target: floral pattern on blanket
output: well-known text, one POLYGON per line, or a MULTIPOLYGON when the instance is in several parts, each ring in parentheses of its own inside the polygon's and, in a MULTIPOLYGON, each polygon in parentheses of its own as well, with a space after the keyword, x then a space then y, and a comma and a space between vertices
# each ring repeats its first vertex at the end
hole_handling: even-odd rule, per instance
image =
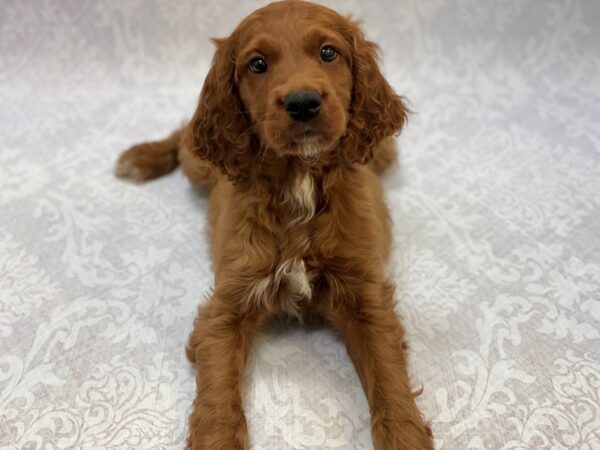
MULTIPOLYGON (((512 0, 490 3, 472 0, 330 1, 325 4, 363 19, 367 35, 380 44, 385 71, 391 83, 408 99, 414 112, 400 140, 400 164, 383 176, 396 235, 389 271, 397 286, 398 309, 409 335, 414 389, 424 388, 418 404, 432 423, 438 449, 600 449, 600 27, 600 4, 592 0, 512 0)), ((213 284, 205 226, 207 194, 189 187, 180 172, 141 186, 115 179, 111 168, 120 150, 138 141, 161 137, 189 117, 213 53, 208 38, 223 36, 263 1, 210 0, 93 2, 27 0, 0 3, 0 449, 183 449, 187 416, 195 391, 194 373, 182 351, 197 307, 213 284)), ((248 364, 246 407, 253 449, 371 449, 368 408, 360 383, 338 336, 328 329, 304 329, 285 323, 273 323, 257 338, 248 364)))

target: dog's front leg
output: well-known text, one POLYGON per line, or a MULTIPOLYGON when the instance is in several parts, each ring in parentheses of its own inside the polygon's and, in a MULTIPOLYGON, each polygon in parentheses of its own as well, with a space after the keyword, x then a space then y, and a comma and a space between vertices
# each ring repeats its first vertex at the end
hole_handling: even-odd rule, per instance
POLYGON ((234 303, 220 298, 216 292, 208 304, 200 308, 187 349, 189 359, 196 363, 197 377, 197 394, 190 420, 190 427, 187 447, 194 450, 245 450, 249 448, 246 422, 243 411, 242 400, 242 386, 246 361, 252 337, 263 322, 263 317, 256 313, 240 312, 234 303))
POLYGON ((393 288, 388 283, 366 283, 350 296, 354 300, 332 309, 326 313, 327 318, 341 333, 345 341, 348 353, 356 367, 370 406, 373 444, 376 450, 426 450, 433 449, 433 442, 430 429, 424 421, 415 403, 408 376, 404 340, 404 332, 394 311, 393 302, 393 288))

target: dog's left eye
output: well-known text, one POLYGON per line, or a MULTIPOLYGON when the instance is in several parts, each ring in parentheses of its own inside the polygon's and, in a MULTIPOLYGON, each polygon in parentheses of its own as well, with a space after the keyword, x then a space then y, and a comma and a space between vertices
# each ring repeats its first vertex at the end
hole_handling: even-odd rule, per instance
POLYGON ((338 54, 336 50, 333 47, 329 46, 325 46, 321 48, 320 53, 320 57, 323 62, 331 62, 337 58, 338 54))

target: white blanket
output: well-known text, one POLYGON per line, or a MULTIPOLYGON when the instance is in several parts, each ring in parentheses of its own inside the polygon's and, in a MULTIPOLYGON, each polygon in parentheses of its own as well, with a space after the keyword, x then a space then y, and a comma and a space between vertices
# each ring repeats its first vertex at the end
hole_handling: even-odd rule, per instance
MULTIPOLYGON (((408 332, 414 388, 425 388, 417 403, 432 423, 438 449, 599 449, 600 441, 600 2, 592 0, 327 1, 328 5, 363 19, 368 36, 381 45, 385 72, 397 91, 407 97, 414 112, 402 137, 400 165, 384 175, 387 197, 394 222, 395 242, 390 269, 397 286, 398 311, 408 332)), ((0 2, 0 447, 11 449, 180 449, 184 446, 188 412, 195 393, 194 372, 183 352, 196 310, 213 281, 205 232, 207 194, 191 188, 179 172, 141 186, 119 180, 111 172, 119 151, 136 142, 164 136, 191 115, 213 51, 207 38, 225 36, 245 15, 264 2, 227 0, 20 1, 0 2)), ((247 370, 246 408, 253 449, 371 449, 368 405, 340 338, 327 329, 309 330, 275 323, 256 339, 247 370)))

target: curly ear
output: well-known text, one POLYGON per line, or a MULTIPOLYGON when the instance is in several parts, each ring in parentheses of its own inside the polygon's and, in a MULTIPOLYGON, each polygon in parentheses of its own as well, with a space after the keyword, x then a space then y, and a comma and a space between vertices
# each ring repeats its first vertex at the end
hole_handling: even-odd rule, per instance
POLYGON ((408 110, 401 97, 395 93, 382 74, 379 68, 377 54, 377 45, 365 39, 357 24, 352 23, 350 38, 353 50, 352 68, 353 76, 353 92, 349 112, 350 116, 347 127, 347 134, 342 142, 345 156, 350 162, 367 163, 373 156, 373 151, 377 144, 384 139, 400 132, 407 120, 408 110))
POLYGON ((210 162, 218 168, 233 181, 242 179, 248 176, 250 163, 252 159, 251 138, 249 131, 251 125, 244 111, 243 106, 238 94, 235 79, 235 49, 232 42, 233 38, 227 39, 214 39, 213 41, 217 48, 213 59, 211 68, 205 80, 196 111, 187 127, 185 135, 185 144, 197 155, 210 162))

